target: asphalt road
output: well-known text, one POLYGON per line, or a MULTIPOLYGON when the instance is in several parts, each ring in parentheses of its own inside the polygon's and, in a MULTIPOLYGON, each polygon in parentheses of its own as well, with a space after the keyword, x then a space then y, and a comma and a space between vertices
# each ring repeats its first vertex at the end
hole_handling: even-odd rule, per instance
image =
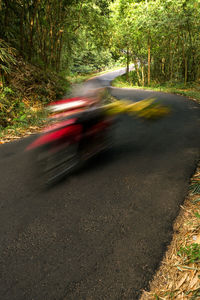
MULTIPOLYGON (((172 114, 156 122, 145 122, 123 116, 115 129, 113 136, 114 145, 111 152, 92 161, 80 171, 49 190, 40 190, 35 186, 30 154, 23 152, 32 138, 28 138, 0 146, 0 296, 2 300, 105 300, 138 299, 142 289, 146 288, 160 262, 172 235, 172 224, 186 195, 190 177, 194 171, 199 154, 200 144, 200 106, 192 101, 180 96, 139 90, 118 89, 114 88, 111 93, 119 98, 126 98, 136 101, 155 95, 161 102, 171 106, 172 114)), ((99 77, 106 86, 117 72, 99 77)))

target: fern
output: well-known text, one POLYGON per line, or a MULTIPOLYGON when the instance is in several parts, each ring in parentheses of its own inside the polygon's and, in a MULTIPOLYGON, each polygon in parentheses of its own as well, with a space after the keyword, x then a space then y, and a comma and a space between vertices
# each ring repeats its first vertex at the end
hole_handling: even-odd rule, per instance
POLYGON ((9 74, 11 71, 11 67, 16 64, 16 59, 15 57, 16 51, 14 48, 10 47, 10 45, 4 41, 5 40, 0 39, 0 84, 2 81, 2 85, 4 83, 4 79, 5 75, 9 74))

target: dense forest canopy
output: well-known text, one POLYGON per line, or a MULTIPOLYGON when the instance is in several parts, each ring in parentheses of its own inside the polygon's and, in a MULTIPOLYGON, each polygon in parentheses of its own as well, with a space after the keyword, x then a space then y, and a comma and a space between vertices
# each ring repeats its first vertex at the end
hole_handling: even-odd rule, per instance
POLYGON ((165 81, 171 81, 175 80, 188 82, 197 80, 200 76, 200 0, 161 0, 147 1, 117 0, 114 4, 114 14, 116 38, 116 44, 120 48, 126 47, 127 51, 127 60, 134 61, 136 70, 138 83, 142 85, 147 81, 149 85, 152 78, 160 82, 165 81), (137 67, 139 61, 140 71, 137 67), (148 64, 148 71, 145 69, 148 64))
POLYGON ((83 1, 77 0, 2 0, 0 6, 0 39, 10 43, 26 60, 41 64, 45 68, 52 68, 58 71, 62 66, 67 67, 71 66, 71 62, 73 58, 78 60, 83 59, 86 65, 88 64, 88 50, 93 51, 99 49, 106 52, 105 46, 108 32, 109 0, 87 0, 83 1))
POLYGON ((0 73, 5 75, 9 71, 9 67, 14 61, 14 55, 19 54, 27 61, 39 65, 43 68, 59 71, 64 70, 75 72, 88 72, 101 69, 105 66, 117 61, 126 62, 128 68, 130 63, 135 63, 135 81, 140 85, 150 84, 151 81, 163 82, 168 81, 182 81, 186 82, 197 81, 200 77, 200 0, 142 0, 138 1, 128 0, 0 0, 0 73))

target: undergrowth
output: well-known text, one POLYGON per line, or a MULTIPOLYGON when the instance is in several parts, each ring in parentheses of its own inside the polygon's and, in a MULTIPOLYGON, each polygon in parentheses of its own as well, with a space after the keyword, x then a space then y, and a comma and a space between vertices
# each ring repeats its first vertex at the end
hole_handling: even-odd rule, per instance
POLYGON ((26 62, 21 58, 19 57, 16 64, 12 66, 11 72, 7 75, 6 80, 3 85, 0 81, 0 137, 4 136, 10 131, 16 131, 22 129, 29 128, 29 126, 41 126, 45 115, 43 108, 49 103, 64 96, 69 89, 70 84, 67 80, 51 71, 45 71, 42 69, 26 62))

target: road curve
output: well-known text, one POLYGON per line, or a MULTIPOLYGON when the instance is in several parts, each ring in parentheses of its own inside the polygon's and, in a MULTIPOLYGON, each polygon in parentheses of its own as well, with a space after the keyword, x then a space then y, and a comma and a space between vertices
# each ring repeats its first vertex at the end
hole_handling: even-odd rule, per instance
MULTIPOLYGON (((160 262, 172 235, 172 224, 186 195, 190 177, 194 170, 199 155, 200 141, 200 105, 181 96, 148 91, 112 88, 111 93, 118 98, 125 98, 135 101, 154 95, 163 103, 171 106, 172 114, 156 122, 146 122, 126 117, 122 117, 113 134, 114 146, 110 153, 90 162, 85 168, 49 190, 41 190, 35 185, 31 162, 31 155, 23 151, 33 137, 0 146, 0 278, 0 300, 63 300, 138 299, 142 289, 146 288, 160 262)), ((108 85, 113 78, 120 73, 116 71, 99 77, 103 85, 108 85)))

